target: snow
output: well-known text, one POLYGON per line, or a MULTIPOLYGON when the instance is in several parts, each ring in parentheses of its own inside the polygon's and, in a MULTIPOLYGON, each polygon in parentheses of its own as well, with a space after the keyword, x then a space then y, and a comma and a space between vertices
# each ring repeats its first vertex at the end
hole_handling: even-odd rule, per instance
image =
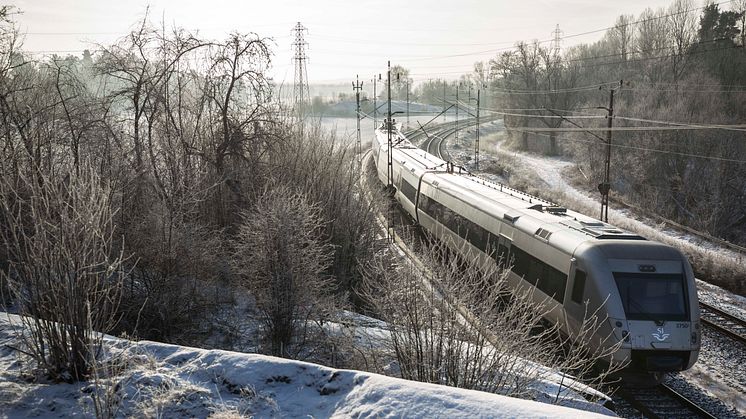
POLYGON ((193 348, 146 341, 133 342, 111 337, 106 338, 107 360, 126 361, 127 369, 108 368, 102 363, 98 388, 91 382, 69 384, 48 382, 42 377, 30 379, 31 368, 14 349, 20 319, 14 315, 0 315, 0 417, 36 416, 94 416, 91 395, 108 390, 118 401, 117 416, 203 417, 231 414, 261 417, 518 417, 526 418, 555 417, 589 418, 603 416, 596 413, 527 400, 522 400, 488 393, 410 381, 359 371, 334 369, 319 365, 262 355, 193 348), (105 371, 114 371, 108 378, 105 371))

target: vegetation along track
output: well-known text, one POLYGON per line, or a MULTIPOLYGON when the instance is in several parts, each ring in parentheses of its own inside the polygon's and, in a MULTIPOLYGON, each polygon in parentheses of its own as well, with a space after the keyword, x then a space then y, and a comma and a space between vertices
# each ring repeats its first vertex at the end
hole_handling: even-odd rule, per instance
POLYGON ((653 419, 660 418, 716 418, 694 402, 688 399, 665 384, 661 384, 657 386, 646 388, 635 387, 627 388, 619 388, 616 393, 647 418, 653 419))
POLYGON ((710 327, 723 334, 728 336, 746 346, 746 320, 740 318, 706 303, 700 301, 700 305, 701 319, 702 323, 710 327))
POLYGON ((746 255, 746 247, 735 244, 721 238, 713 236, 711 234, 697 230, 691 227, 683 225, 674 221, 651 212, 633 204, 627 202, 619 198, 611 197, 610 198, 613 202, 623 207, 627 208, 651 218, 659 222, 663 222, 672 227, 698 237, 706 241, 712 242, 724 247, 734 252, 742 255, 746 255))

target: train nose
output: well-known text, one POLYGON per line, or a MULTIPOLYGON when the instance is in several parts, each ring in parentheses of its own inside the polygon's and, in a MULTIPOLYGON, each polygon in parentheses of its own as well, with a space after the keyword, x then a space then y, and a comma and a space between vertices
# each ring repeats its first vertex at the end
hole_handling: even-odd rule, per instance
POLYGON ((637 368, 649 371, 681 371, 687 364, 689 356, 687 352, 672 351, 670 352, 662 351, 638 351, 632 350, 632 364, 637 368))
POLYGON ((633 339, 634 343, 631 353, 632 363, 635 368, 650 371, 677 371, 686 369, 689 363, 691 354, 691 326, 689 322, 665 322, 643 321, 630 321, 630 326, 634 331, 633 339))

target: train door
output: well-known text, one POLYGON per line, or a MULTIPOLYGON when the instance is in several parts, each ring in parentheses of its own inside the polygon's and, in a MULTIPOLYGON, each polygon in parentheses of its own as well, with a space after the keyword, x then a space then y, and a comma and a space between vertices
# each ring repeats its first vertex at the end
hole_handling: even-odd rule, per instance
POLYGON ((512 265, 511 255, 512 239, 508 236, 509 232, 505 232, 508 234, 499 234, 497 245, 496 254, 495 253, 497 265, 504 268, 512 265))
POLYGON ((568 321, 571 327, 577 331, 583 319, 586 315, 586 301, 589 297, 586 297, 587 274, 584 268, 578 265, 576 259, 572 257, 568 277, 568 286, 565 293, 564 306, 568 321))

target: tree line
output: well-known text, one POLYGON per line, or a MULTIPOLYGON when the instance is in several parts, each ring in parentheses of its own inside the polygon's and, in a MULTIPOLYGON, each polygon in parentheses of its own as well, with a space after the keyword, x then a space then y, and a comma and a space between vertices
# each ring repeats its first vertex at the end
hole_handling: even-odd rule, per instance
POLYGON ((80 379, 88 375, 103 332, 198 346, 214 340, 215 326, 235 304, 236 290, 248 290, 255 311, 267 319, 262 347, 269 353, 290 357, 299 319, 321 320, 336 308, 361 304, 356 288, 361 275, 357 266, 364 262, 374 236, 371 207, 359 191, 359 165, 353 149, 313 124, 302 123, 274 97, 275 87, 267 72, 273 62, 268 40, 253 33, 233 33, 220 41, 204 39, 183 29, 153 26, 146 16, 135 29, 112 45, 101 45, 97 53, 36 60, 22 49, 22 38, 12 20, 14 8, 4 7, 0 37, 0 117, 2 121, 0 169, 0 247, 2 307, 23 314, 29 330, 25 348, 55 379, 80 379))
POLYGON ((647 9, 638 16, 620 15, 599 41, 575 46, 560 52, 540 42, 519 42, 513 50, 500 54, 490 61, 490 86, 496 107, 515 111, 506 111, 505 122, 512 143, 518 148, 542 153, 572 156, 580 169, 579 179, 591 188, 602 182, 607 138, 604 130, 611 89, 615 89, 613 126, 631 130, 613 132, 611 174, 613 194, 652 212, 729 240, 742 243, 746 234, 746 134, 743 129, 712 126, 742 124, 746 117, 746 53, 744 47, 746 1, 733 2, 732 10, 723 10, 714 2, 699 8, 692 0, 676 0, 667 8, 647 9), (593 133, 584 132, 582 128, 594 129, 593 133))

